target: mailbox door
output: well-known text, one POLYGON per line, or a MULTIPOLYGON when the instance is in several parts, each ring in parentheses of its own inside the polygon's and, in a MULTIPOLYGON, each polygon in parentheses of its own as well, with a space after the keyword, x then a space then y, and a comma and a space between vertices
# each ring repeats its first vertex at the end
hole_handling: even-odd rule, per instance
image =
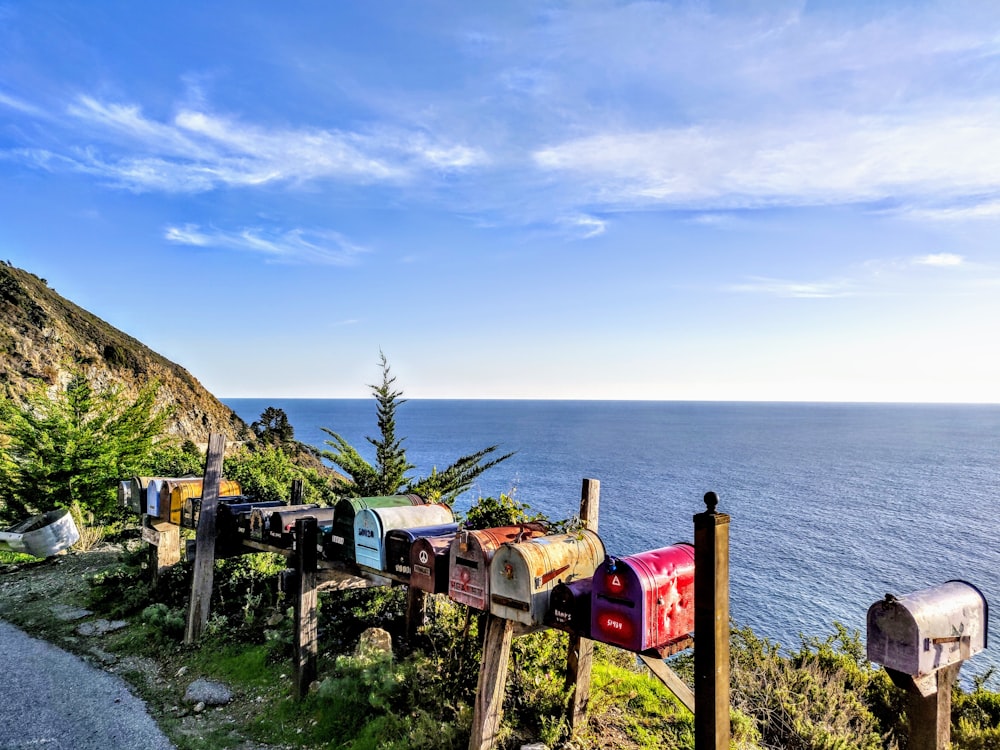
POLYGON ((130 480, 123 480, 118 483, 117 492, 118 506, 127 509, 132 509, 132 485, 130 480))
POLYGON ((147 512, 146 503, 146 490, 151 477, 134 477, 129 480, 131 485, 130 498, 130 509, 137 514, 143 514, 147 512))
POLYGON ((361 509, 356 516, 354 525, 355 561, 358 565, 362 565, 381 571, 382 545, 382 530, 381 521, 375 509, 361 509))
POLYGON ((592 577, 579 579, 570 583, 560 582, 552 589, 548 612, 545 619, 547 625, 577 635, 590 638, 591 626, 591 603, 592 577))
POLYGON ((387 570, 387 564, 386 553, 383 539, 385 534, 392 529, 403 529, 454 523, 454 514, 450 507, 445 504, 428 504, 412 506, 396 506, 377 508, 372 509, 379 519, 381 536, 379 540, 379 562, 373 566, 380 570, 387 570))
POLYGON ((613 559, 603 562, 593 576, 591 638, 632 651, 642 651, 643 647, 646 615, 644 611, 645 599, 642 585, 634 569, 627 565, 623 559, 613 559))
POLYGON ((451 544, 457 532, 435 537, 422 537, 415 539, 410 549, 410 585, 419 590, 437 594, 447 594, 449 589, 449 557, 451 544))
POLYGON ((490 566, 490 612, 495 616, 529 625, 533 624, 531 609, 534 591, 532 571, 546 567, 547 557, 545 549, 529 543, 519 544, 505 544, 496 551, 490 566))
POLYGON ((394 529, 386 531, 384 545, 386 560, 385 570, 396 575, 408 580, 412 577, 413 565, 411 554, 413 546, 418 539, 426 537, 453 536, 457 531, 457 523, 435 525, 404 529, 394 529))

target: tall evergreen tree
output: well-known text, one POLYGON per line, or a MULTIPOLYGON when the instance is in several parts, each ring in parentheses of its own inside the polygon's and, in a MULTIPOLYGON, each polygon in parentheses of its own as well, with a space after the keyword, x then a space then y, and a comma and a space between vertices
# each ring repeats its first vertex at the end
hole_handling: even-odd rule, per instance
POLYGON ((380 496, 414 493, 434 502, 453 502, 456 497, 468 489, 479 475, 513 455, 509 453, 486 460, 499 446, 494 445, 458 459, 439 473, 435 468, 428 477, 411 479, 406 473, 415 468, 407 459, 403 439, 396 436, 395 409, 406 402, 401 392, 394 389, 395 377, 391 375, 387 358, 380 351, 381 384, 368 386, 376 400, 379 437, 366 437, 367 441, 375 448, 375 464, 370 463, 342 436, 326 427, 321 429, 333 438, 324 442, 334 450, 325 450, 321 454, 350 476, 351 482, 341 482, 337 488, 340 494, 355 497, 380 496))
POLYGON ((0 518, 14 520, 56 508, 76 505, 103 520, 115 514, 116 481, 148 471, 155 442, 163 433, 169 413, 156 407, 158 384, 152 383, 143 388, 134 400, 125 399, 119 389, 94 390, 85 374, 77 371, 63 390, 57 390, 51 398, 42 385, 29 393, 25 404, 20 407, 7 398, 0 400, 0 461, 5 469, 0 472, 4 501, 0 505, 0 518))

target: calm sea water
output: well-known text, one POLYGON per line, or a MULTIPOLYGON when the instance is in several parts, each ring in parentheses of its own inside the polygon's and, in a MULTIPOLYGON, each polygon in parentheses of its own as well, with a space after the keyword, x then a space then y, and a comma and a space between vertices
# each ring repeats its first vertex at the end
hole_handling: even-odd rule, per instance
MULTIPOLYGON (((835 620, 864 634, 867 608, 889 591, 899 595, 958 578, 975 584, 992 604, 1000 602, 1000 406, 651 402, 410 400, 398 408, 397 427, 418 476, 493 443, 515 456, 481 477, 476 487, 455 505, 463 511, 479 496, 513 491, 518 499, 556 520, 577 513, 583 477, 601 481, 600 532, 609 553, 625 555, 693 539, 692 515, 704 510, 702 496, 711 489, 720 496, 719 510, 731 514, 731 610, 734 620, 787 647, 797 647, 800 635, 826 637, 835 620)), ((299 440, 324 448, 324 426, 342 435, 371 460, 374 454, 365 438, 377 435, 374 400, 230 399, 225 402, 249 423, 269 405, 285 410, 299 440)), ((972 659, 963 670, 964 679, 1000 664, 996 647, 972 659)))

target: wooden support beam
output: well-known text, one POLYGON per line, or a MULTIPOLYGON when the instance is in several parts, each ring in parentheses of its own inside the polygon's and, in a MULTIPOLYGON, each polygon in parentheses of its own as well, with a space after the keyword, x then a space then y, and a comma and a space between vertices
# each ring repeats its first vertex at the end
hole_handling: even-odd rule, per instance
POLYGON ((418 629, 424 625, 425 619, 424 610, 425 612, 426 595, 425 591, 408 586, 407 593, 407 602, 405 628, 406 646, 407 649, 411 648, 418 629))
POLYGON ((730 516, 715 511, 719 499, 713 491, 705 494, 706 512, 694 515, 695 558, 695 750, 728 750, 730 746, 730 679, 729 668, 730 646, 729 603, 729 532, 730 516))
POLYGON ((140 532, 143 539, 150 545, 149 552, 150 565, 152 569, 154 582, 167 572, 170 568, 179 562, 181 557, 179 527, 151 516, 144 515, 142 528, 140 532))
POLYGON ((294 648, 295 696, 300 699, 308 695, 309 687, 317 677, 318 641, 317 590, 317 542, 318 528, 316 518, 311 517, 297 518, 295 526, 296 552, 294 557, 297 574, 297 589, 294 606, 294 648))
MULTIPOLYGON (((594 641, 572 633, 569 638, 567 666, 566 686, 573 686, 573 695, 568 708, 568 718, 571 732, 586 723, 590 694, 594 647, 594 641)), ((585 528, 597 533, 599 524, 600 482, 595 479, 584 478, 582 484, 580 510, 580 520, 585 528)))
POLYGON ((191 596, 184 642, 191 645, 199 638, 208 620, 213 583, 216 539, 216 517, 225 446, 225 435, 212 433, 209 437, 205 472, 202 488, 202 501, 196 534, 196 547, 191 596))
POLYGON ((681 678, 666 664, 662 658, 654 657, 640 652, 639 657, 647 666, 689 711, 695 713, 695 694, 681 678))
POLYGON ((485 638, 483 643, 482 662, 477 688, 469 750, 491 750, 496 746, 501 720, 513 633, 513 622, 487 614, 485 638))

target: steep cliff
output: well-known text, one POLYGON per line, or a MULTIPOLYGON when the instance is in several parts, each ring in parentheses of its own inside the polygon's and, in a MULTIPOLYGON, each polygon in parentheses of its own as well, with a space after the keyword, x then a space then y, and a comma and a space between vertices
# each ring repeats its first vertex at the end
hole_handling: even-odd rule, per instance
POLYGON ((40 381, 48 386, 63 386, 74 368, 85 371, 96 388, 121 387, 126 395, 134 395, 141 386, 154 379, 160 382, 159 401, 174 411, 168 432, 204 444, 211 432, 224 433, 229 441, 246 439, 250 434, 246 424, 232 411, 205 389, 188 371, 151 350, 140 342, 59 295, 37 276, 0 261, 0 388, 16 401, 34 383, 40 381))

